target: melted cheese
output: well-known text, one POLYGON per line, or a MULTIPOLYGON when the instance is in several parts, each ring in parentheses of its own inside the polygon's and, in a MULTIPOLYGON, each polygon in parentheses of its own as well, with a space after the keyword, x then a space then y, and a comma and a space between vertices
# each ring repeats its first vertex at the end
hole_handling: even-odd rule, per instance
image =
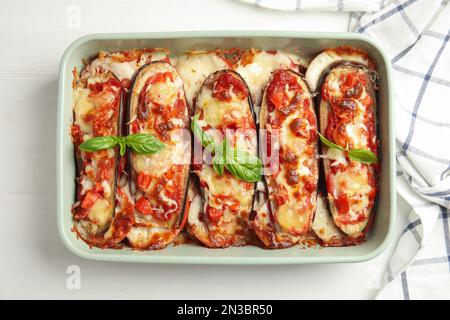
POLYGON ((352 218, 356 218, 359 213, 366 210, 369 204, 369 194, 372 188, 369 183, 367 167, 358 162, 352 162, 352 166, 347 168, 343 171, 331 176, 333 180, 334 190, 332 190, 333 197, 336 198, 341 194, 345 194, 348 199, 355 199, 351 204, 349 213, 352 218))
POLYGON ((94 204, 90 210, 88 216, 89 220, 95 224, 102 228, 109 222, 112 217, 112 207, 109 202, 105 199, 98 199, 94 204))
MULTIPOLYGON (((90 97, 91 90, 83 84, 76 86, 73 92, 73 103, 72 107, 74 112, 74 123, 78 124, 80 128, 87 138, 91 136, 93 131, 91 125, 84 120, 84 117, 90 113, 95 112, 95 110, 113 102, 115 99, 114 93, 110 92, 103 92, 100 94, 90 97)), ((87 84, 103 83, 109 80, 111 74, 96 74, 90 76, 87 80, 87 84)), ((108 115, 109 119, 113 118, 114 113, 111 109, 108 115)), ((120 90, 118 87, 110 87, 114 90, 120 90)))
POLYGON ((335 160, 330 164, 333 166, 335 166, 341 164, 345 164, 347 163, 346 156, 345 152, 334 148, 328 148, 326 152, 326 157, 330 159, 331 160, 335 160))
MULTIPOLYGON (((166 82, 159 82, 148 86, 147 89, 146 94, 149 96, 150 100, 162 105, 168 105, 172 106, 174 105, 179 93, 181 84, 179 81, 175 81, 173 83, 170 79, 166 79, 166 82)), ((177 76, 177 78, 173 80, 180 80, 177 76)))
POLYGON ((142 54, 140 59, 138 60, 125 61, 121 62, 117 59, 113 59, 114 55, 120 55, 120 53, 106 54, 102 54, 99 58, 95 59, 90 63, 89 68, 92 71, 100 70, 105 71, 110 71, 120 80, 126 79, 131 80, 137 70, 145 64, 152 61, 158 61, 167 58, 169 51, 162 48, 161 50, 153 52, 146 52, 142 54))
POLYGON ((343 238, 343 233, 337 228, 327 207, 325 198, 322 196, 317 196, 317 207, 314 219, 312 224, 312 228, 315 233, 320 239, 326 243, 330 243, 334 240, 338 240, 343 238))
MULTIPOLYGON (((328 179, 333 179, 329 182, 333 189, 328 191, 328 196, 332 213, 338 227, 345 233, 353 237, 359 236, 367 224, 370 213, 372 209, 369 196, 372 192, 372 187, 369 183, 369 174, 368 170, 373 170, 372 168, 355 161, 346 161, 344 152, 333 149, 328 149, 326 156, 331 160, 330 165, 335 166, 344 163, 344 167, 339 169, 337 173, 328 175, 328 179), (339 213, 337 208, 335 202, 340 196, 344 196, 349 203, 349 211, 345 214, 339 213), (360 221, 362 216, 365 218, 360 221), (353 221, 349 223, 346 221, 353 221)), ((352 149, 364 148, 368 149, 368 132, 365 122, 365 116, 368 111, 362 102, 368 97, 367 87, 363 87, 363 91, 358 99, 352 99, 356 107, 352 114, 353 118, 344 120, 345 130, 343 140, 350 144, 352 149)), ((331 71, 326 80, 330 97, 339 98, 343 96, 339 85, 343 75, 349 72, 355 72, 354 67, 337 67, 331 71)), ((358 69, 357 72, 365 72, 358 69)))
POLYGON ((308 84, 312 92, 315 92, 318 88, 319 80, 323 73, 334 64, 338 62, 344 61, 348 61, 367 66, 371 65, 371 61, 367 58, 366 54, 362 54, 361 52, 357 51, 350 53, 340 53, 333 48, 324 51, 315 57, 309 66, 306 72, 305 77, 308 84))
POLYGON ((103 180, 101 184, 102 188, 103 188, 103 192, 105 197, 109 197, 111 194, 111 187, 107 180, 103 180))
POLYGON ((237 64, 235 69, 244 79, 248 85, 255 105, 260 105, 261 101, 262 93, 273 71, 277 69, 281 69, 294 68, 296 64, 300 64, 304 63, 298 55, 292 54, 288 54, 282 51, 279 51, 275 54, 270 54, 264 51, 260 51, 258 52, 252 49, 254 55, 251 63, 247 64, 245 62, 245 55, 237 64))
POLYGON ((150 228, 142 227, 133 227, 127 235, 128 240, 129 240, 133 247, 138 248, 146 249, 149 247, 154 246, 153 250, 154 249, 160 249, 164 247, 173 240, 174 234, 171 230, 168 230, 164 228, 154 227, 150 228))
MULTIPOLYGON (((186 130, 181 129, 185 124, 184 119, 174 118, 169 120, 179 127, 170 131, 170 137, 169 142, 165 143, 165 148, 161 151, 155 154, 147 155, 132 153, 132 164, 135 171, 140 172, 144 172, 155 177, 161 176, 171 168, 173 164, 189 164, 190 154, 190 133, 186 130)), ((183 89, 182 79, 173 72, 173 82, 166 78, 166 82, 162 82, 154 84, 148 86, 146 93, 152 97, 152 101, 156 101, 162 105, 173 105, 183 89)), ((139 73, 133 89, 133 93, 130 104, 132 109, 130 113, 134 114, 137 107, 138 97, 144 86, 148 78, 159 72, 174 71, 173 67, 166 64, 156 64, 139 73)), ((150 127, 141 128, 140 132, 145 132, 151 134, 155 134, 154 128, 150 127)), ((187 109, 184 114, 187 115, 187 109)))
POLYGON ((161 176, 170 169, 173 164, 188 164, 190 157, 190 141, 181 136, 183 134, 183 130, 176 130, 171 133, 172 143, 166 144, 164 149, 157 153, 149 155, 139 154, 132 153, 132 164, 134 169, 138 172, 145 172, 153 176, 161 176))
MULTIPOLYGON (((165 63, 158 63, 149 66, 139 72, 139 73, 136 77, 132 90, 132 94, 130 100, 130 114, 134 116, 130 120, 130 122, 134 121, 137 113, 136 110, 138 106, 138 98, 143 89, 146 84, 147 79, 158 73, 172 72, 173 82, 168 79, 164 82, 160 82, 148 85, 146 89, 146 95, 149 95, 153 101, 154 100, 165 106, 168 105, 174 105, 175 101, 179 93, 182 93, 183 89, 183 83, 180 77, 176 75, 176 70, 171 66, 165 63)), ((151 134, 153 133, 150 127, 146 132, 151 134)), ((185 113, 187 116, 187 108, 185 113)))
MULTIPOLYGON (((367 148, 368 145, 367 128, 365 124, 365 115, 367 111, 365 105, 361 102, 368 94, 365 86, 361 95, 358 99, 353 99, 356 105, 356 112, 354 112, 354 117, 346 124, 345 129, 345 134, 346 136, 352 144, 353 149, 363 148, 367 148)), ((340 77, 349 71, 345 67, 342 67, 333 69, 327 77, 326 83, 330 97, 342 97, 343 95, 340 88, 340 77)))
POLYGON ((197 52, 199 53, 189 53, 180 56, 176 64, 176 68, 180 76, 183 81, 186 95, 186 99, 189 105, 193 106, 193 100, 199 91, 205 79, 211 74, 219 70, 228 69, 228 66, 222 58, 215 53, 197 52))
POLYGON ((197 103, 197 107, 203 111, 203 121, 210 125, 212 127, 216 127, 223 126, 224 123, 235 122, 242 118, 247 116, 247 103, 248 103, 246 99, 243 100, 235 99, 235 94, 231 92, 232 101, 228 102, 219 100, 212 97, 212 92, 209 88, 204 88, 199 95, 197 103))
POLYGON ((82 188, 80 193, 83 195, 87 192, 85 191, 91 190, 94 186, 94 184, 92 180, 87 177, 86 175, 82 175, 84 176, 81 176, 79 181, 80 181, 81 188, 82 188))
POLYGON ((131 79, 138 68, 138 64, 134 61, 118 62, 110 58, 104 59, 96 59, 91 63, 91 67, 95 70, 100 70, 109 71, 116 75, 120 80, 125 79, 131 79))
POLYGON ((208 187, 208 192, 213 196, 222 195, 229 196, 239 201, 241 210, 247 210, 251 207, 251 203, 253 198, 253 188, 250 188, 250 190, 246 189, 244 183, 229 175, 225 175, 221 177, 213 170, 212 166, 207 165, 203 165, 202 170, 198 171, 199 178, 207 183, 208 187))
MULTIPOLYGON (((316 154, 316 143, 308 144, 307 139, 295 135, 290 128, 290 123, 296 119, 302 119, 305 123, 307 132, 315 130, 314 124, 310 124, 305 118, 301 107, 294 110, 284 119, 280 126, 279 135, 279 147, 286 154, 291 153, 297 158, 295 172, 299 178, 299 183, 292 185, 288 182, 287 177, 288 174, 286 164, 280 162, 280 170, 275 177, 271 176, 266 176, 269 187, 270 198, 276 211, 275 216, 277 222, 283 231, 295 235, 303 234, 308 231, 311 219, 315 209, 315 192, 309 192, 304 189, 303 184, 300 179, 303 176, 309 177, 314 173, 317 180, 317 163, 314 157, 311 160, 311 153, 316 154), (280 205, 275 204, 276 195, 273 192, 282 192, 277 190, 279 185, 286 190, 288 196, 285 202, 280 205), (300 192, 300 199, 294 194, 300 192), (313 207, 308 207, 310 203, 313 207)), ((267 116, 269 122, 274 120, 277 115, 275 111, 267 114, 267 102, 263 101, 262 110, 264 110, 261 116, 267 116)), ((306 86, 303 82, 299 82, 302 86, 302 93, 303 99, 309 99, 308 91, 306 86)), ((272 137, 274 132, 270 124, 265 125, 267 120, 262 118, 261 120, 262 127, 270 130, 272 137)), ((287 93, 292 97, 296 93, 291 91, 287 93)))
POLYGON ((84 132, 92 132, 91 126, 83 120, 84 116, 92 111, 95 107, 93 102, 88 96, 91 90, 84 88, 78 88, 74 90, 73 97, 73 108, 75 119, 75 123, 79 125, 81 130, 84 132))

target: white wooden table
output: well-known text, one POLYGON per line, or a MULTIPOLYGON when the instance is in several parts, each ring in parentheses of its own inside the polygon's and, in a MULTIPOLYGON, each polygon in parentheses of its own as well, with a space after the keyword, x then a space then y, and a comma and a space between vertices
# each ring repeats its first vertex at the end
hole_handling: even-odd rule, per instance
POLYGON ((70 253, 59 240, 56 227, 55 138, 58 65, 63 51, 73 40, 88 33, 107 32, 236 29, 262 29, 322 31, 346 31, 349 17, 344 13, 310 13, 270 11, 231 0, 200 0, 196 1, 162 0, 118 1, 114 0, 88 1, 34 1, 0 0, 0 121, 2 181, 0 185, 0 233, 3 247, 0 265, 0 298, 135 298, 159 299, 208 298, 216 299, 339 298, 370 298, 376 295, 379 276, 390 250, 372 261, 358 264, 344 264, 260 267, 256 266, 188 266, 104 263, 84 260, 70 253), (81 289, 72 291, 66 286, 67 268, 72 265, 80 266, 81 274, 81 289))

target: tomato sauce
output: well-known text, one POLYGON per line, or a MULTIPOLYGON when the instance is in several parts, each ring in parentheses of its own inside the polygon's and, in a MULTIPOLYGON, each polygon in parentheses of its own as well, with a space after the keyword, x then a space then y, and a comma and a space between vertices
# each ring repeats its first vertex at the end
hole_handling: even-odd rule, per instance
POLYGON ((235 94, 239 100, 243 100, 248 98, 249 92, 244 82, 237 76, 228 72, 223 72, 218 78, 214 84, 212 96, 217 99, 221 101, 228 102, 232 101, 231 91, 235 94))
MULTIPOLYGON (((316 119, 309 100, 309 96, 304 96, 302 88, 295 75, 290 70, 279 70, 273 73, 272 79, 267 88, 266 95, 266 102, 270 116, 268 118, 268 124, 273 129, 278 129, 289 130, 294 136, 304 139, 305 143, 305 147, 302 151, 302 157, 309 158, 314 157, 316 150, 314 146, 317 140, 316 127, 316 119), (280 128, 286 122, 286 118, 295 113, 299 116, 288 121, 286 128, 280 128)), ((288 185, 293 188, 293 196, 300 201, 302 200, 305 208, 312 206, 308 196, 317 190, 317 169, 315 165, 311 165, 299 158, 298 150, 290 150, 288 145, 283 145, 279 144, 279 167, 277 172, 274 172, 273 177, 266 177, 269 185, 273 191, 271 197, 277 206, 281 206, 287 202, 290 196, 285 186, 276 181, 278 175, 284 172, 284 178, 288 185), (311 170, 311 175, 299 175, 298 170, 299 161, 304 161, 302 164, 311 170)), ((272 159, 273 143, 270 130, 268 129, 266 146, 269 159, 272 159)))
POLYGON ((185 114, 186 106, 186 102, 179 93, 173 105, 163 105, 156 101, 152 100, 151 95, 147 93, 152 89, 148 87, 157 83, 174 82, 173 76, 171 72, 160 72, 153 75, 147 79, 138 97, 137 118, 130 124, 132 133, 138 133, 141 128, 153 128, 159 139, 165 142, 169 141, 170 137, 169 132, 175 128, 174 124, 171 121, 172 118, 183 119, 185 114))
MULTIPOLYGON (((113 190, 116 159, 115 153, 110 153, 107 149, 94 152, 84 152, 82 156, 82 165, 80 179, 89 179, 93 186, 88 190, 84 190, 80 181, 77 194, 81 206, 74 207, 73 214, 75 219, 84 219, 88 216, 90 208, 100 199, 109 198, 110 194, 106 195, 103 186, 104 180, 113 190), (87 170, 88 166, 92 169, 94 160, 96 164, 96 171, 87 170)), ((121 82, 112 75, 107 81, 87 84, 90 91, 88 98, 92 100, 97 107, 82 117, 85 122, 91 125, 93 137, 102 136, 117 135, 119 130, 118 125, 118 119, 122 89, 121 82)), ((84 142, 84 134, 79 125, 75 123, 71 128, 71 132, 73 143, 77 146, 84 142)))
MULTIPOLYGON (((360 111, 356 103, 358 100, 365 106, 365 111, 363 119, 366 130, 361 130, 361 135, 365 135, 367 142, 367 148, 377 155, 378 151, 378 140, 374 139, 376 132, 374 102, 371 96, 367 94, 362 98, 362 94, 367 86, 368 77, 357 70, 354 71, 344 72, 338 78, 341 95, 332 94, 326 82, 322 89, 322 98, 330 103, 330 111, 328 115, 328 121, 324 136, 331 141, 344 148, 354 149, 352 138, 347 135, 346 128, 349 124, 353 124, 355 118, 360 111)), ((341 163, 337 165, 332 163, 336 162, 331 158, 330 170, 326 178, 327 188, 329 193, 338 192, 333 202, 340 216, 338 221, 343 224, 356 224, 364 221, 368 218, 363 212, 356 213, 356 217, 350 217, 350 209, 353 199, 347 197, 341 189, 346 187, 340 186, 335 186, 333 183, 334 178, 337 174, 351 170, 354 165, 346 154, 346 164, 341 163)), ((362 171, 365 167, 368 177, 368 183, 371 187, 370 191, 368 195, 369 201, 367 208, 372 208, 374 204, 377 191, 377 184, 378 164, 365 164, 361 163, 362 171)))

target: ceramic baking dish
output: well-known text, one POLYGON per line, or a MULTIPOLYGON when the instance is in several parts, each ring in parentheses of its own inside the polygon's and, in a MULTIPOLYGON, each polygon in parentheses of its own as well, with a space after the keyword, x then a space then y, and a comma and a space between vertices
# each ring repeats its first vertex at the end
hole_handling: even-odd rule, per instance
POLYGON ((78 39, 69 46, 62 57, 59 74, 59 81, 57 127, 57 221, 60 237, 69 250, 84 258, 107 261, 197 264, 292 264, 346 262, 359 262, 373 258, 383 251, 391 239, 394 225, 396 202, 395 179, 394 126, 392 99, 393 95, 389 61, 377 44, 363 35, 348 33, 316 33, 273 31, 210 31, 202 32, 129 33, 125 34, 93 34, 78 39), (379 82, 378 103, 379 135, 381 142, 381 166, 380 189, 373 227, 366 237, 367 241, 361 245, 352 247, 304 248, 297 246, 286 249, 269 250, 251 246, 222 249, 210 249, 194 244, 171 246, 159 251, 138 251, 127 248, 121 250, 90 248, 71 231, 73 223, 70 209, 74 199, 75 185, 75 168, 71 138, 69 133, 72 113, 72 71, 73 67, 82 68, 82 60, 95 54, 100 50, 108 51, 134 48, 155 47, 170 48, 174 53, 192 49, 196 50, 238 47, 243 48, 256 47, 262 49, 283 49, 288 50, 299 49, 301 54, 312 57, 325 48, 344 44, 359 47, 368 51, 372 58, 376 61, 380 78, 379 82))

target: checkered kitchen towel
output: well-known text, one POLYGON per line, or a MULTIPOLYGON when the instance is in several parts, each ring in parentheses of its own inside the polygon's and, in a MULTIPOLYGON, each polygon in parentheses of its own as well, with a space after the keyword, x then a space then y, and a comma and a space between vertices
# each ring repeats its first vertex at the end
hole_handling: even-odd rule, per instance
POLYGON ((363 33, 373 38, 382 46, 392 62, 395 83, 396 109, 396 136, 398 169, 397 190, 412 208, 406 225, 384 274, 383 287, 376 298, 383 299, 425 299, 450 298, 450 233, 449 229, 450 195, 450 0, 378 0, 374 1, 340 0, 243 0, 260 6, 285 10, 307 10, 305 9, 352 11, 349 27, 349 31, 363 33))

